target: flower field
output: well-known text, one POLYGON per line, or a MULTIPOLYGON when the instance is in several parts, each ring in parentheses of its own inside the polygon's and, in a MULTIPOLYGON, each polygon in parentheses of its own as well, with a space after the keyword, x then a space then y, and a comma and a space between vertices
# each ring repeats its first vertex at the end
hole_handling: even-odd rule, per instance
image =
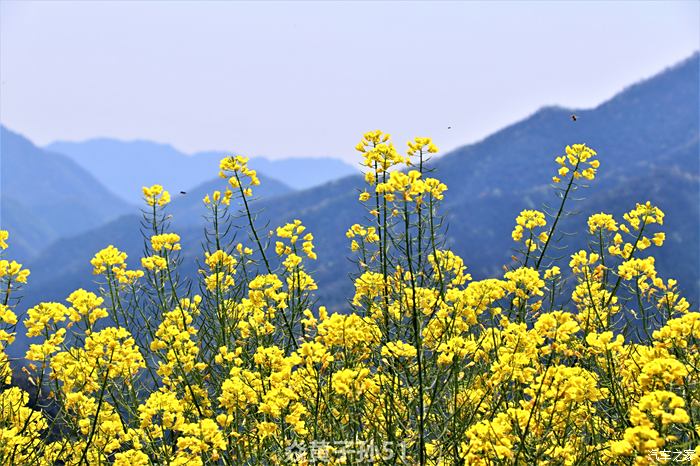
MULTIPOLYGON (((12 259, 0 258, 0 464, 5 465, 435 465, 615 465, 700 464, 700 316, 682 296, 675 280, 657 275, 653 252, 665 243, 664 212, 643 198, 620 219, 603 212, 587 212, 586 248, 569 257, 557 256, 558 244, 571 238, 560 226, 597 175, 606 156, 581 143, 568 146, 552 161, 552 208, 521 211, 511 232, 515 254, 500 276, 474 281, 462 259, 446 248, 449 230, 439 206, 449 190, 431 170, 430 159, 438 150, 430 138, 416 138, 400 153, 386 133, 371 131, 357 145, 366 177, 358 199, 366 208, 366 217, 348 220, 348 250, 336 252, 355 262, 354 292, 344 309, 327 309, 314 298, 313 269, 324 261, 314 252, 314 237, 300 220, 268 230, 254 207, 258 178, 243 156, 222 158, 219 171, 226 187, 203 198, 202 210, 207 217, 196 281, 182 275, 181 238, 170 229, 170 194, 160 185, 143 188, 143 257, 131 258, 111 244, 94 255, 95 292, 77 289, 62 302, 45 302, 26 310, 21 304, 22 287, 31 286, 31 273, 12 259), (18 331, 32 338, 24 360, 14 362, 4 353, 18 331)), ((12 235, 0 230, 0 249, 11 247, 12 235)))

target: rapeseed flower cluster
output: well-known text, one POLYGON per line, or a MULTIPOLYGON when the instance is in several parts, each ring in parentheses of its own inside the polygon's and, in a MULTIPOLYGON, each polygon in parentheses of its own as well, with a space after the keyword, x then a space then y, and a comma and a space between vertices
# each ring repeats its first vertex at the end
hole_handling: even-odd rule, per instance
POLYGON ((10 286, 12 286, 12 283, 19 284, 26 284, 31 271, 22 268, 22 264, 20 264, 15 261, 9 261, 2 259, 4 260, 0 260, 0 280, 10 286))
POLYGON ((153 207, 157 206, 162 207, 170 203, 171 199, 170 193, 168 191, 164 190, 163 186, 157 184, 150 187, 142 187, 143 196, 147 204, 148 205, 153 207))
POLYGON ((181 247, 179 243, 180 239, 179 235, 175 233, 163 233, 165 234, 155 235, 151 237, 151 246, 153 250, 158 252, 163 251, 177 251, 181 249, 181 247))
POLYGON ((593 180, 600 165, 600 161, 596 158, 598 153, 584 144, 574 144, 565 148, 565 154, 556 158, 556 162, 560 167, 558 170, 558 175, 552 179, 555 183, 559 183, 569 176, 573 179, 583 178, 587 180, 593 180))
POLYGON ((528 236, 525 239, 525 245, 528 251, 531 252, 537 249, 539 244, 546 244, 550 234, 546 231, 536 231, 536 229, 543 228, 547 224, 544 213, 536 210, 523 210, 516 219, 516 225, 511 235, 514 241, 518 242, 522 241, 524 236, 528 236))
POLYGON ((214 205, 218 205, 229 206, 233 195, 233 193, 230 189, 226 189, 223 194, 218 190, 214 191, 211 196, 208 194, 204 197, 203 201, 205 205, 209 206, 214 205))
MULTIPOLYGON (((575 179, 593 180, 599 167, 596 151, 576 143, 557 160, 559 180, 571 177, 556 216, 535 209, 520 212, 511 238, 525 246, 500 275, 474 281, 463 259, 447 248, 439 208, 448 187, 427 175, 437 148, 429 138, 415 138, 401 155, 388 134, 372 130, 355 148, 362 153, 366 185, 359 199, 368 210, 367 222, 351 224, 345 233, 357 260, 349 309, 330 312, 314 297, 315 238, 298 219, 272 230, 266 241, 258 235, 248 201, 260 180, 241 155, 222 159, 220 169, 229 186, 203 199, 211 215, 195 282, 179 274, 181 239, 166 223, 169 195, 160 185, 144 188, 146 241, 140 269, 127 269, 127 255, 112 244, 97 252, 90 263, 100 282, 99 292, 77 289, 62 302, 45 302, 24 310, 18 294, 31 275, 18 263, 0 258, 0 464, 147 465, 318 464, 314 457, 330 464, 459 465, 653 465, 651 454, 662 450, 692 452, 700 463, 700 313, 693 311, 674 280, 661 277, 649 250, 664 243, 663 212, 651 203, 639 204, 620 219, 600 211, 587 220, 588 246, 563 259, 551 256, 549 245, 561 237, 556 232, 575 179), (21 366, 10 360, 6 350, 20 330, 31 340, 21 366), (241 219, 251 245, 233 241, 226 233, 237 218, 241 219), (361 458, 344 443, 382 445, 361 458), (242 216, 227 215, 234 195, 241 201, 242 216)), ((0 251, 8 248, 9 234, 0 230, 0 251)))
POLYGON ((200 272, 205 275, 204 282, 207 289, 213 292, 218 290, 225 292, 235 285, 234 276, 236 273, 236 267, 238 260, 223 250, 218 250, 213 253, 205 253, 205 263, 208 267, 210 271, 201 270, 200 272))
POLYGON ((438 148, 433 142, 431 138, 425 137, 417 137, 412 141, 408 141, 408 149, 407 156, 414 156, 424 154, 433 154, 438 152, 438 148))
POLYGON ((144 272, 140 270, 127 270, 126 261, 127 257, 126 253, 120 251, 112 245, 109 246, 96 253, 94 257, 91 261, 93 268, 93 274, 98 275, 105 274, 109 277, 110 273, 114 275, 119 283, 123 285, 131 284, 143 276, 144 272))
MULTIPOLYGON (((229 185, 234 189, 240 190, 241 194, 248 197, 252 196, 252 187, 260 184, 256 170, 250 169, 248 165, 249 158, 238 155, 225 158, 221 160, 219 176, 222 178, 228 178, 229 185)), ((224 204, 230 203, 231 195, 227 191, 224 195, 224 204)), ((213 197, 219 197, 215 192, 213 197)))

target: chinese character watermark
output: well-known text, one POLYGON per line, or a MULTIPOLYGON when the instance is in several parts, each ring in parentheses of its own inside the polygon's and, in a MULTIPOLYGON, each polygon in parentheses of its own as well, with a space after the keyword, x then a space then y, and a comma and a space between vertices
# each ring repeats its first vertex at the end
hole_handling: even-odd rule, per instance
POLYGON ((300 443, 294 442, 285 449, 286 460, 292 462, 308 461, 314 463, 326 463, 340 460, 358 462, 366 464, 394 459, 400 459, 405 460, 406 446, 404 442, 386 442, 376 443, 372 441, 359 441, 312 441, 308 443, 300 443))
POLYGON ((696 450, 663 450, 653 449, 647 454, 647 458, 661 463, 670 462, 691 462, 697 455, 696 450))

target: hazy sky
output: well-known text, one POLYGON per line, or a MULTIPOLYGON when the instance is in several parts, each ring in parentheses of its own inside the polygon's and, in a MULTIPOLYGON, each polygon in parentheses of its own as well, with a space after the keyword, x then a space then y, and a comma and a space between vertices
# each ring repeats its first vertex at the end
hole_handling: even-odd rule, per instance
POLYGON ((549 104, 579 107, 595 106, 638 79, 648 77, 698 50, 700 38, 700 2, 690 2, 450 2, 326 2, 96 2, 17 2, 0 0, 0 121, 41 145, 58 139, 77 140, 101 136, 167 142, 184 151, 224 149, 268 157, 333 155, 350 160, 355 156, 352 148, 364 131, 377 128, 390 132, 401 145, 412 135, 431 135, 443 151, 477 140, 549 104))

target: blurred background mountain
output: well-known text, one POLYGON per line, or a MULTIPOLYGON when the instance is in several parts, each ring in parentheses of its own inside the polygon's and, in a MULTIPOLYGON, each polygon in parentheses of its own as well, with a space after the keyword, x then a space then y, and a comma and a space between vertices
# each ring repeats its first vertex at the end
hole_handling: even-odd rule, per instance
POLYGON ((131 210, 128 203, 109 191, 87 170, 66 156, 38 148, 25 138, 0 126, 1 159, 0 164, 0 209, 2 228, 12 231, 13 243, 13 255, 19 260, 27 261, 60 237, 69 237, 95 228, 131 210))
MULTIPOLYGON (((59 141, 48 145, 47 150, 65 155, 87 170, 107 188, 128 202, 138 205, 141 201, 141 187, 156 184, 162 184, 177 192, 187 189, 211 179, 218 173, 219 161, 229 153, 222 151, 210 151, 191 154, 184 154, 170 145, 146 141, 125 141, 101 138, 78 142, 59 141)), ((340 160, 332 158, 305 158, 301 157, 273 160, 262 157, 255 157, 250 160, 249 165, 270 177, 284 179, 293 189, 306 189, 323 183, 330 180, 357 173, 357 169, 340 160)))
MULTIPOLYGON (((557 204, 549 182, 557 167, 553 160, 568 144, 584 142, 597 150, 601 164, 600 174, 589 188, 576 193, 584 198, 571 206, 581 214, 563 219, 562 230, 578 234, 559 243, 558 254, 564 257, 586 245, 585 222, 589 214, 604 211, 620 217, 638 202, 652 201, 666 213, 667 244, 654 252, 661 277, 678 279, 686 297, 697 305, 700 289, 700 242, 699 63, 698 54, 627 89, 593 109, 546 108, 482 140, 433 159, 434 174, 449 186, 442 209, 449 223, 448 246, 463 257, 475 279, 498 275, 510 260, 513 244, 510 233, 519 210, 557 204)), ((125 142, 102 139, 78 143, 55 143, 42 150, 23 137, 2 128, 2 227, 11 230, 11 248, 7 254, 25 261, 32 273, 19 310, 24 310, 42 300, 62 300, 75 288, 95 289, 89 259, 100 249, 110 243, 128 253, 130 267, 138 267, 143 247, 137 203, 141 186, 161 182, 174 195, 171 207, 174 230, 182 236, 185 275, 194 276, 203 236, 203 194, 226 187, 226 180, 215 178, 221 153, 182 154, 170 146, 143 141, 125 142)), ((353 271, 349 243, 344 234, 350 224, 363 222, 366 212, 356 197, 365 184, 353 167, 333 159, 290 159, 280 162, 255 159, 251 163, 261 174, 262 185, 256 192, 254 208, 260 211, 257 221, 263 232, 293 219, 301 219, 314 234, 319 260, 311 266, 319 284, 318 301, 341 313, 348 308, 346 301, 354 290, 348 277, 353 271)))

